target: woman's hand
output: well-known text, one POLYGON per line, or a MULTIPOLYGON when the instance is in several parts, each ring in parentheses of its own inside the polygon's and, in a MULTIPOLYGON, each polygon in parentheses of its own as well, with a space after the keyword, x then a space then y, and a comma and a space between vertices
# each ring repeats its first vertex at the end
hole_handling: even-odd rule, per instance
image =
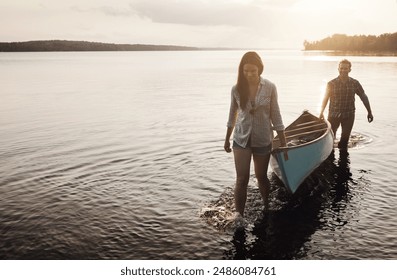
MULTIPOLYGON (((287 143, 285 134, 284 130, 279 130, 281 131, 277 131, 278 137, 279 135, 280 143, 280 147, 287 147, 287 143)), ((284 149, 284 160, 287 161, 289 159, 288 154, 288 150, 286 149, 284 149)))
POLYGON ((228 153, 230 153, 232 150, 230 146, 230 141, 229 140, 225 140, 224 146, 224 150, 228 153))
POLYGON ((289 157, 288 156, 288 151, 286 150, 284 150, 284 160, 287 161, 288 161, 289 157))

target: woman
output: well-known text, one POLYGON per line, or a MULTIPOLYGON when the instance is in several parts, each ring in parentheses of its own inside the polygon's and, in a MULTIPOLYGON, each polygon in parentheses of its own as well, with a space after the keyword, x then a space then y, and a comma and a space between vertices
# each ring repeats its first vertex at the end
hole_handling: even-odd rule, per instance
POLYGON ((230 143, 230 138, 234 129, 233 144, 233 149, 236 172, 236 184, 234 193, 236 213, 235 218, 237 223, 241 222, 244 215, 244 211, 247 195, 247 190, 250 174, 250 169, 251 157, 253 158, 255 174, 258 182, 258 186, 266 209, 268 208, 268 200, 270 183, 267 177, 267 173, 270 157, 270 153, 272 149, 273 129, 276 130, 281 141, 281 146, 286 146, 286 141, 284 131, 284 127, 277 99, 277 91, 275 85, 268 80, 264 79, 260 76, 263 71, 263 64, 259 55, 255 52, 247 52, 242 58, 239 67, 237 84, 231 89, 231 103, 224 147, 225 151, 229 153, 232 151, 230 143))

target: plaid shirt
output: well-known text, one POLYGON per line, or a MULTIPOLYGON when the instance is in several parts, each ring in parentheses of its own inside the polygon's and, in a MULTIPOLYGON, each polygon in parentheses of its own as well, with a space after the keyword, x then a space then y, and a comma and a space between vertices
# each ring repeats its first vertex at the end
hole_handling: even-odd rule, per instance
POLYGON ((239 94, 236 86, 233 87, 231 93, 231 102, 227 127, 231 128, 235 127, 233 139, 237 144, 243 147, 247 146, 249 139, 251 139, 251 147, 262 147, 267 146, 272 143, 273 135, 273 130, 284 130, 284 126, 282 120, 278 103, 276 86, 268 80, 261 78, 260 84, 260 89, 256 95, 255 104, 251 104, 251 102, 247 102, 245 110, 241 109, 239 94))
POLYGON ((360 83, 356 80, 350 77, 346 83, 343 83, 341 79, 338 77, 329 82, 327 85, 327 94, 330 99, 329 111, 328 116, 331 117, 344 118, 348 118, 355 115, 355 94, 357 94, 364 103, 368 102, 368 98, 365 93, 363 88, 360 83))

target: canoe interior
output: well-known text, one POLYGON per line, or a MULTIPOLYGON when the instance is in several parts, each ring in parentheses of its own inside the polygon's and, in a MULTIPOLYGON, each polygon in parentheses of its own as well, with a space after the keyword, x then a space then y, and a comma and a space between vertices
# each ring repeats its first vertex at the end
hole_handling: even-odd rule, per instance
MULTIPOLYGON (((319 138, 326 133, 328 128, 328 124, 324 121, 306 111, 298 118, 285 129, 285 133, 288 147, 292 147, 305 145, 319 138)), ((280 142, 278 136, 276 136, 273 141, 273 149, 277 149, 280 145, 280 142)))

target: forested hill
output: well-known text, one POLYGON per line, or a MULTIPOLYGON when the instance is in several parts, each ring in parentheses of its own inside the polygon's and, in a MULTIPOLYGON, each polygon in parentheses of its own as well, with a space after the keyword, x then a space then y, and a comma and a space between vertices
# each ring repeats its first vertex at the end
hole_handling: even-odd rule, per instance
POLYGON ((312 42, 304 41, 304 50, 323 50, 361 52, 367 52, 388 53, 397 54, 397 33, 386 33, 379 36, 369 35, 368 36, 364 35, 349 36, 342 34, 334 34, 333 36, 317 41, 312 42))
POLYGON ((93 42, 60 40, 50 40, 46 41, 37 41, 15 42, 0 42, 0 52, 40 52, 63 51, 170 51, 175 50, 179 51, 186 50, 198 50, 198 48, 190 47, 166 45, 154 45, 132 44, 117 44, 93 42))

